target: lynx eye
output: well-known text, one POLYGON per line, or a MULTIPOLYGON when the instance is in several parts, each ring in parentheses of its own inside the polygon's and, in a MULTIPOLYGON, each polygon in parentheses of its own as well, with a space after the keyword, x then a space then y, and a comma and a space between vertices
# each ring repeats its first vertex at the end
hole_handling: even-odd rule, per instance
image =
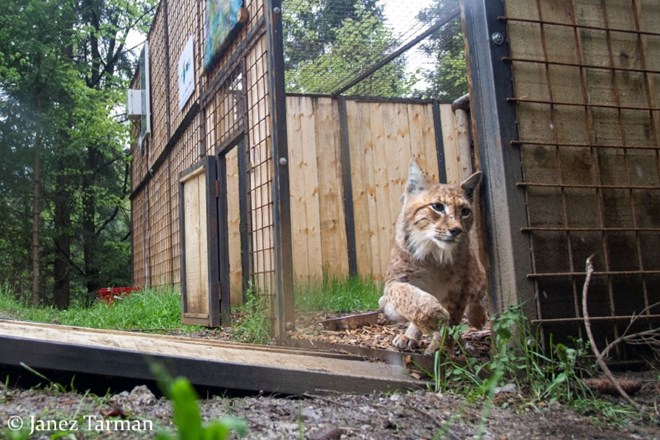
POLYGON ((466 207, 465 207, 461 209, 461 216, 463 217, 467 217, 471 215, 471 209, 466 207))
POLYGON ((445 209, 445 206, 441 203, 434 203, 430 205, 431 209, 440 214, 444 213, 445 209))

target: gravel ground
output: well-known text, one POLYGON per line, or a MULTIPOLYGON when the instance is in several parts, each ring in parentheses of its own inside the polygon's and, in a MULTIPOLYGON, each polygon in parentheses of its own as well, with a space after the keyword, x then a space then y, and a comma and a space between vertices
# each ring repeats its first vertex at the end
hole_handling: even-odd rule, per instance
MULTIPOLYGON (((456 396, 421 391, 402 394, 295 396, 250 396, 246 397, 212 396, 200 401, 204 420, 213 420, 229 415, 241 417, 249 423, 248 439, 428 439, 435 438, 458 439, 472 438, 480 434, 482 439, 660 439, 660 427, 652 421, 651 416, 658 420, 658 387, 656 374, 641 375, 644 385, 635 397, 644 407, 645 418, 634 417, 622 425, 580 415, 559 405, 539 405, 525 409, 499 406, 491 407, 489 411, 479 404, 470 403, 456 396)), ((35 430, 28 438, 49 439, 54 432, 66 434, 59 438, 76 439, 99 438, 117 439, 152 438, 158 430, 172 431, 170 402, 156 396, 144 385, 101 397, 89 394, 64 392, 54 387, 23 389, 0 384, 0 434, 9 437, 10 428, 17 428, 22 422, 24 429, 35 430)))

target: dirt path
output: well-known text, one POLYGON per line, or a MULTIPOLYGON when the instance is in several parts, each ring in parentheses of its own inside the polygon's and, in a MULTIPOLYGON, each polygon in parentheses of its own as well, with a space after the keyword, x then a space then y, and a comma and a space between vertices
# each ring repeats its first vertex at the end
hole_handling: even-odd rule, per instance
MULTIPOLYGON (((610 424, 580 415, 559 405, 543 404, 523 409, 497 407, 485 408, 481 404, 468 403, 460 397, 420 391, 401 395, 338 395, 283 397, 254 396, 238 398, 215 396, 200 401, 204 420, 216 419, 229 415, 245 418, 249 426, 248 439, 428 439, 435 438, 458 439, 472 438, 479 434, 486 439, 660 439, 660 429, 648 421, 633 418, 621 425, 610 424)), ((152 438, 157 430, 172 430, 170 403, 163 398, 157 398, 145 385, 100 398, 92 395, 40 389, 25 390, 0 385, 0 436, 8 437, 8 427, 17 427, 20 421, 25 429, 36 431, 28 438, 47 439, 55 431, 71 434, 74 439, 100 438, 117 439, 152 438)), ((647 381, 638 397, 650 415, 655 411, 651 406, 658 400, 654 381, 647 381)))

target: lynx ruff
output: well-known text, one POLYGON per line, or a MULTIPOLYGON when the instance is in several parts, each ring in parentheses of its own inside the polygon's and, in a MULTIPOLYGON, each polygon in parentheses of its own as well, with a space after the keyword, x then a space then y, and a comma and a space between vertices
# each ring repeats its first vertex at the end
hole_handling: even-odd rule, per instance
POLYGON ((469 324, 480 329, 486 321, 486 311, 482 302, 486 287, 485 270, 470 247, 469 232, 473 223, 472 203, 475 191, 481 180, 481 171, 472 175, 459 185, 447 185, 430 182, 414 158, 410 163, 408 180, 402 200, 402 209, 395 224, 395 232, 383 295, 380 299, 379 304, 387 318, 394 321, 410 323, 405 333, 395 337, 393 343, 398 349, 416 348, 422 333, 432 334, 432 340, 425 353, 429 354, 436 351, 440 343, 439 325, 442 321, 452 325, 459 325, 466 311, 469 324))

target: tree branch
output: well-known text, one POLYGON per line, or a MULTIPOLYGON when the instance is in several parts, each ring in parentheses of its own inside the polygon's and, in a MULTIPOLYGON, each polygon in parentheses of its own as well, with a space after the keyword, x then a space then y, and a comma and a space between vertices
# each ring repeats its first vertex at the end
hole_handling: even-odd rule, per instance
POLYGON ((586 261, 586 276, 582 293, 582 305, 583 317, 585 326, 592 350, 596 357, 596 360, 606 377, 610 380, 621 396, 625 398, 633 407, 639 411, 641 408, 626 392, 620 385, 604 361, 602 356, 597 347, 591 327, 587 304, 588 289, 593 272, 593 267, 592 260, 594 255, 592 254, 586 261))

